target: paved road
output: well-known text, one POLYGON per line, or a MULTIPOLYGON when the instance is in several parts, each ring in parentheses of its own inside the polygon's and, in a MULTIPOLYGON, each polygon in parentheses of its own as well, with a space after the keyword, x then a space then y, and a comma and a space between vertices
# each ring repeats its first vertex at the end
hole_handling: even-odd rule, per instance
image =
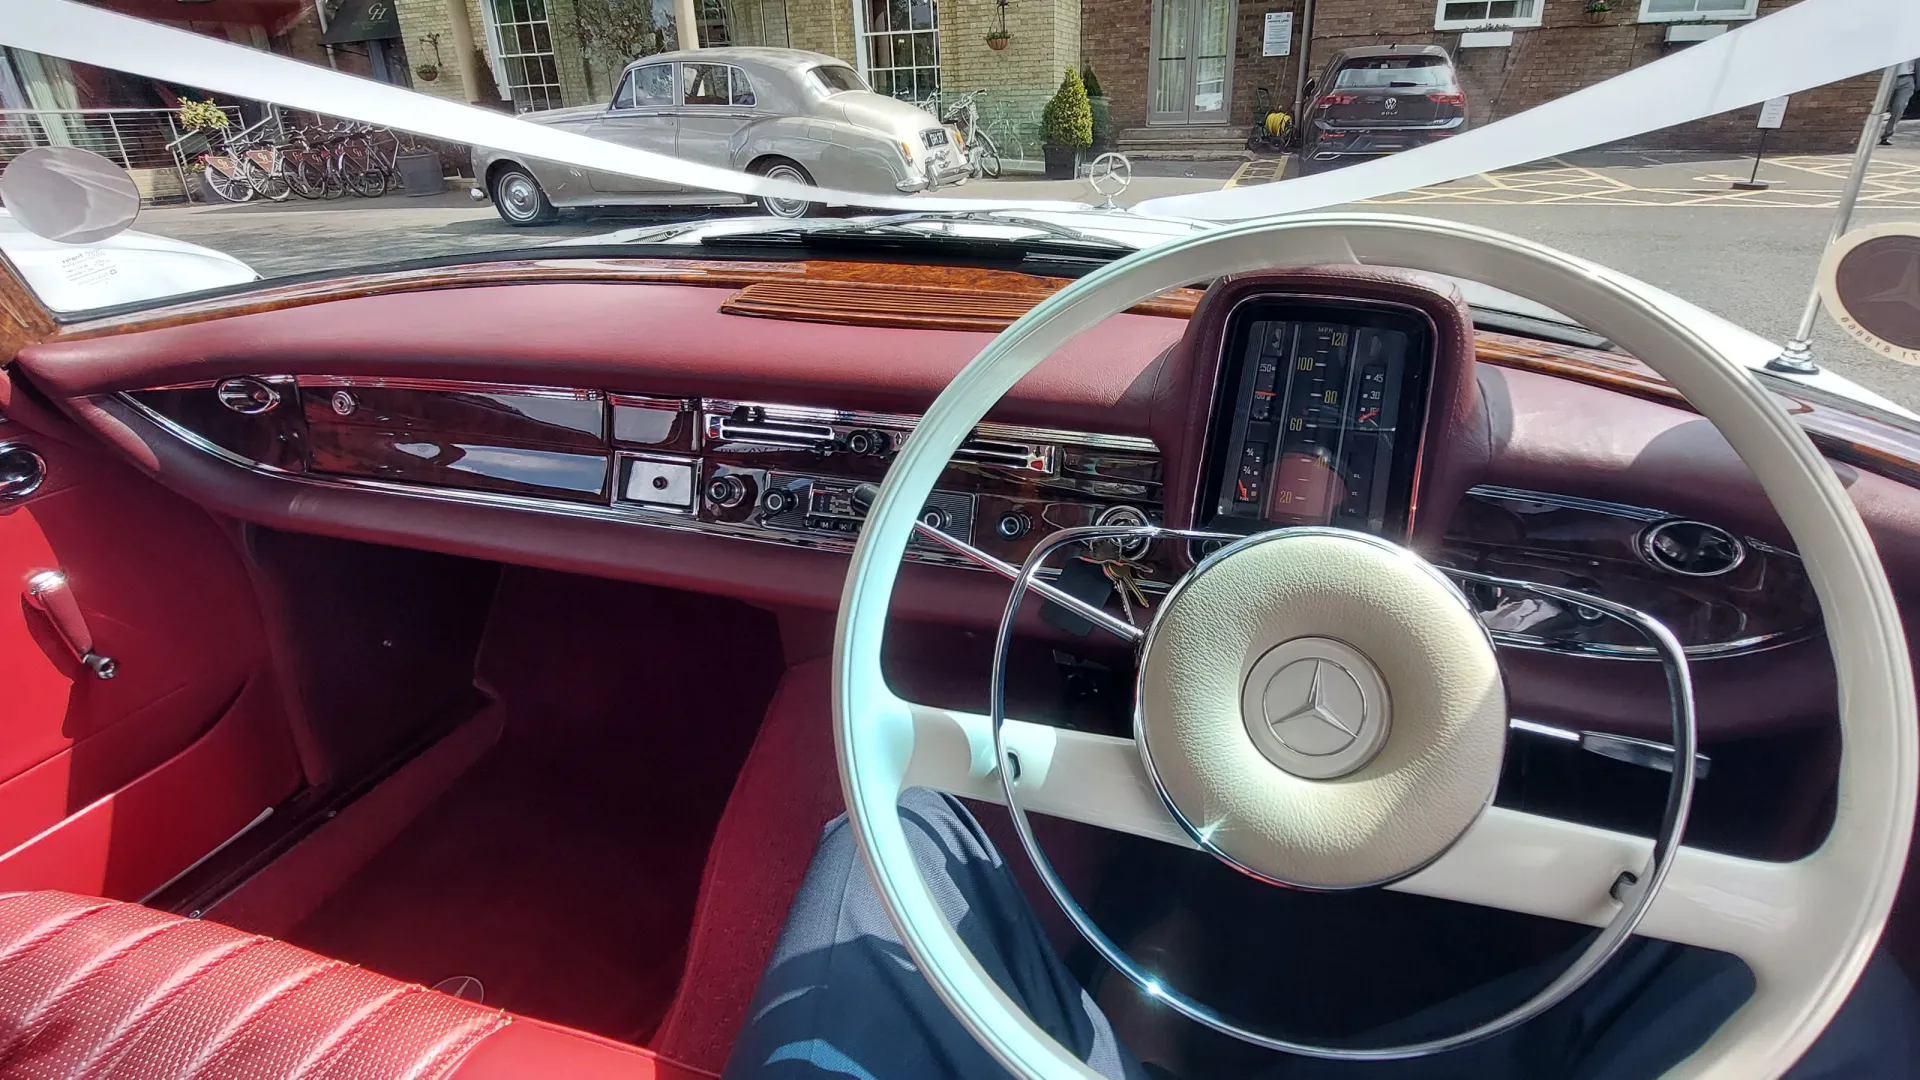
MULTIPOLYGON (((1790 336, 1802 310, 1828 229, 1846 159, 1797 157, 1763 164, 1760 176, 1777 181, 1770 191, 1734 194, 1724 181, 1747 167, 1736 159, 1681 155, 1584 155, 1390 197, 1356 207, 1431 215, 1499 228, 1573 252, 1656 284, 1777 341, 1790 336)), ((229 251, 270 276, 341 270, 379 262, 526 246, 688 216, 688 210, 569 215, 552 227, 530 231, 509 229, 486 207, 454 192, 435 198, 158 209, 143 214, 139 228, 229 251)), ((1855 224, 1915 218, 1920 206, 1920 124, 1909 122, 1897 148, 1878 159, 1855 224)), ((1873 356, 1843 337, 1823 315, 1815 337, 1818 360, 1915 411, 1920 411, 1920 370, 1873 356)), ((1275 161, 1163 164, 1144 168, 1124 202, 1172 193, 1262 182, 1278 172, 1275 161)), ((1005 181, 970 185, 961 193, 988 197, 1097 200, 1082 182, 1005 181)))

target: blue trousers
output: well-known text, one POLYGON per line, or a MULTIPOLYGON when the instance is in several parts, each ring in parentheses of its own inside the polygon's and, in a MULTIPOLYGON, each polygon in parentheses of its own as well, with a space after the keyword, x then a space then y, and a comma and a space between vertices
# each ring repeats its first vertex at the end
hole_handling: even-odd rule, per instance
MULTIPOLYGON (((908 957, 871 884, 844 817, 827 825, 726 1068, 725 1080, 970 1080, 1008 1075, 955 1020, 908 957)), ((1642 1080, 1657 1076, 1704 1042, 1753 990, 1746 966, 1723 954, 1637 937, 1603 971, 1568 1000, 1518 1029, 1450 1053, 1403 1061, 1346 1063, 1277 1055, 1257 1075, 1268 1080, 1438 1080, 1642 1080)), ((900 813, 919 868, 952 925, 995 981, 1045 1030, 1109 1080, 1150 1080, 1152 1075, 1119 1042, 1109 1022, 1056 955, 1018 885, 977 821, 952 797, 916 789, 901 800, 900 813)), ((1920 1076, 1920 997, 1884 954, 1873 961, 1840 1014, 1789 1076, 1793 1080, 1902 1080, 1920 1076)), ((1511 1000, 1510 987, 1471 993, 1375 1033, 1376 1046, 1463 1030, 1497 1010, 1487 1002, 1511 1000)), ((1539 973, 1523 972, 1514 977, 1544 983, 1539 973)))

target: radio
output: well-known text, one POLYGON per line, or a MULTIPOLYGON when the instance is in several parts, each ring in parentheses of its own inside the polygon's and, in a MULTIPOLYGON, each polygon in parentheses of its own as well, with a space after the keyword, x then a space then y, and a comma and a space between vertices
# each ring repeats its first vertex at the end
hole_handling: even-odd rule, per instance
MULTIPOLYGON (((818 534, 857 536, 865 515, 853 499, 854 482, 794 473, 770 472, 760 501, 760 524, 772 528, 818 534)), ((922 522, 969 543, 973 542, 974 499, 973 495, 938 490, 930 494, 921 514, 922 522)), ((911 545, 922 550, 941 550, 938 544, 916 536, 911 545)))

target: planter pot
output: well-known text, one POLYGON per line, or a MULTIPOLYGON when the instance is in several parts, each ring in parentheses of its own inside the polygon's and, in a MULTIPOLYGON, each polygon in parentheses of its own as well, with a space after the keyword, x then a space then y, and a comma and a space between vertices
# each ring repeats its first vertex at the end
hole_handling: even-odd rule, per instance
POLYGON ((990 38, 986 40, 989 48, 996 51, 1001 51, 1006 49, 1010 42, 1010 38, 990 38))
POLYGON ((424 71, 417 71, 416 75, 424 81, 430 83, 437 80, 438 74, 438 70, 424 71))
POLYGON ((1079 158, 1079 148, 1047 146, 1043 149, 1044 157, 1044 174, 1046 179, 1072 179, 1076 176, 1079 158))
POLYGON ((205 167, 196 164, 191 174, 189 201, 209 205, 217 205, 225 201, 215 190, 208 178, 205 167))
POLYGON ((408 197, 417 197, 438 194, 448 190, 439 153, 432 151, 397 155, 395 163, 396 169, 400 173, 404 190, 408 197))
POLYGON ((1583 13, 1585 21, 1588 25, 1599 26, 1605 26, 1608 22, 1608 18, 1611 12, 1603 11, 1588 11, 1583 13))

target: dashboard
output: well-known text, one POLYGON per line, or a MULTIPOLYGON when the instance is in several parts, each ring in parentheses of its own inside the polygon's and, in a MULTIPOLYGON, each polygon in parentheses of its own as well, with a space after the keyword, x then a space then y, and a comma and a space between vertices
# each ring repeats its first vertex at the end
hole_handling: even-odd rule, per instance
MULTIPOLYGON (((849 551, 865 517, 856 489, 879 481, 919 424, 917 413, 647 391, 632 385, 575 386, 339 373, 245 374, 122 391, 117 398, 182 443, 254 474, 308 486, 636 527, 826 553, 849 551)), ((1168 523, 1243 534, 1286 525, 1328 524, 1408 541, 1421 479, 1444 460, 1448 352, 1433 312, 1414 303, 1258 292, 1231 302, 1212 346, 1197 348, 1167 414, 1200 417, 1200 430, 1136 433, 983 422, 957 450, 920 519, 970 549, 1015 566, 1054 530, 1092 524, 1168 523)), ((1633 604, 1664 619, 1697 659, 1734 657, 1796 643, 1819 634, 1818 605, 1796 557, 1782 548, 1658 508, 1482 484, 1458 494, 1432 555, 1444 564, 1500 576, 1547 582, 1633 604)), ((1496 640, 1509 648, 1613 659, 1652 659, 1636 636, 1590 609, 1479 587, 1468 596, 1496 640)), ((1164 591, 1206 550, 1163 544, 1123 552, 1145 593, 1164 591)), ((907 551, 910 562, 979 571, 980 562, 920 535, 907 551)))

